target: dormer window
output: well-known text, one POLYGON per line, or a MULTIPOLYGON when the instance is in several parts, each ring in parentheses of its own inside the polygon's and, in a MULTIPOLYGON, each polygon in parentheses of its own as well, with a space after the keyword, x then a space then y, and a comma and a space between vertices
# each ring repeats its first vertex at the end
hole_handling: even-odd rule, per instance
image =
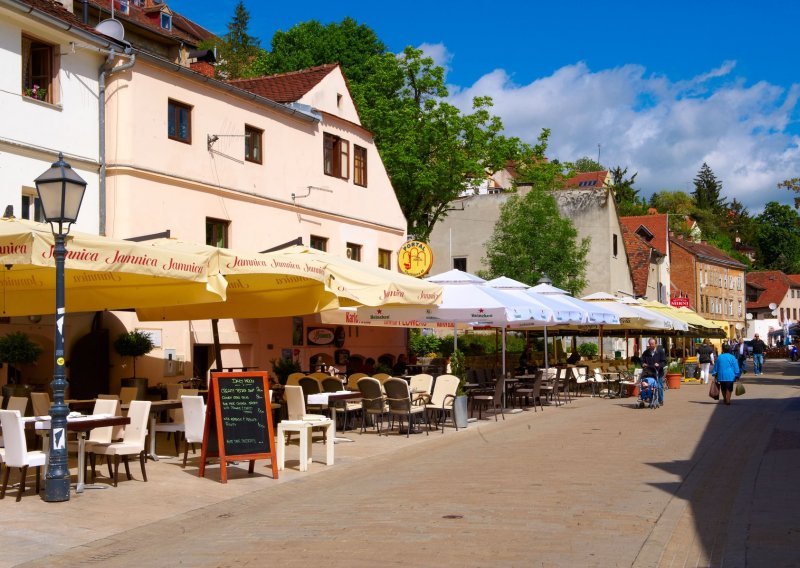
POLYGON ((172 18, 171 14, 164 12, 160 13, 160 24, 162 29, 168 30, 172 30, 172 18))

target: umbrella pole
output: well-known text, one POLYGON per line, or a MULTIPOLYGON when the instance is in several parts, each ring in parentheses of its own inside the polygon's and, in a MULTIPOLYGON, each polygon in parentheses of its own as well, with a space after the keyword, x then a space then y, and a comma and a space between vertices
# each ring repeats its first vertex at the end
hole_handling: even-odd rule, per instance
POLYGON ((548 353, 548 345, 547 326, 544 326, 544 356, 545 372, 545 376, 547 376, 548 366, 549 368, 548 353))
POLYGON ((506 327, 504 326, 502 330, 502 376, 505 377, 506 375, 506 351, 507 347, 506 336, 506 327))
POLYGON ((601 324, 599 327, 598 335, 598 339, 600 355, 600 360, 602 361, 604 357, 603 332, 603 327, 601 324))
POLYGON ((214 346, 215 356, 215 364, 217 372, 222 372, 223 370, 221 358, 221 350, 219 337, 218 324, 219 319, 211 319, 212 330, 212 334, 214 346))

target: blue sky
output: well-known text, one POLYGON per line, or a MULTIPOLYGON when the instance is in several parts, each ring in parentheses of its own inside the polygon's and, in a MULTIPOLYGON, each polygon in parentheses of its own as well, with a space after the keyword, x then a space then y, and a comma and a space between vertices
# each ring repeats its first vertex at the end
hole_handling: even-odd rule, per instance
MULTIPOLYGON (((446 68, 452 102, 467 110, 473 95, 491 95, 508 133, 533 142, 542 127, 552 128, 549 156, 569 161, 586 155, 596 159, 600 144, 600 162, 609 167, 620 165, 638 173, 637 186, 645 196, 661 189, 692 190, 692 180, 705 160, 723 183, 723 193, 757 211, 770 199, 790 203, 793 197, 775 185, 784 179, 800 175, 800 52, 796 42, 800 4, 791 0, 729 1, 706 0, 658 2, 625 1, 497 2, 318 2, 280 3, 245 1, 251 16, 250 32, 267 48, 274 32, 313 18, 328 23, 349 16, 373 28, 390 50, 398 52, 406 45, 420 46, 446 68)), ((237 0, 169 0, 169 7, 217 33, 224 34, 237 0)))

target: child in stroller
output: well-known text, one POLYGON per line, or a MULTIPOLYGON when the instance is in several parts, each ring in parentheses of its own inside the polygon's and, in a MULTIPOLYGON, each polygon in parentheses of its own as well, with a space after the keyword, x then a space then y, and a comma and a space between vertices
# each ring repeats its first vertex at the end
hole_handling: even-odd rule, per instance
POLYGON ((637 402, 640 409, 646 406, 652 408, 656 408, 659 406, 658 397, 658 382, 656 378, 651 376, 645 376, 644 372, 639 382, 639 397, 637 402))

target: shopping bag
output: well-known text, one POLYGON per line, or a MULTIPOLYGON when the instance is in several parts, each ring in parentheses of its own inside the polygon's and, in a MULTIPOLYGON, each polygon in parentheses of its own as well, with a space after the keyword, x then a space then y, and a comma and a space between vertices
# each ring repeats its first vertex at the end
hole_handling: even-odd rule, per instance
POLYGON ((719 392, 719 387, 716 381, 712 381, 710 384, 709 395, 712 399, 717 400, 719 400, 720 390, 719 392))
POLYGON ((738 396, 744 395, 746 391, 745 387, 744 387, 743 383, 737 381, 735 389, 735 394, 738 396))

